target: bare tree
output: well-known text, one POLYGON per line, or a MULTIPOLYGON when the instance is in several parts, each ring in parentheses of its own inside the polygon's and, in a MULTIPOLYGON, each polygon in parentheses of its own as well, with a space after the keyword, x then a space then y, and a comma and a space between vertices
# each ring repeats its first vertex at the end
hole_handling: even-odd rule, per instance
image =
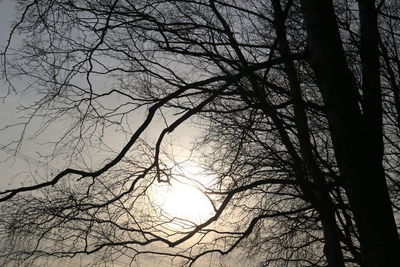
POLYGON ((383 266, 396 265, 400 243, 394 214, 398 211, 399 186, 397 167, 399 148, 396 144, 399 132, 398 55, 398 17, 390 13, 395 1, 382 2, 376 7, 374 1, 340 1, 334 4, 330 1, 213 1, 76 1, 53 0, 17 2, 19 13, 3 53, 3 78, 10 84, 9 93, 35 92, 33 102, 21 107, 25 116, 17 123, 8 127, 19 130, 21 135, 8 145, 17 151, 23 146, 30 128, 35 127, 33 138, 39 138, 52 128, 61 126, 61 133, 46 143, 51 149, 44 159, 64 159, 66 168, 56 174, 35 178, 30 185, 7 189, 1 193, 0 232, 5 241, 1 257, 5 262, 27 263, 49 259, 94 254, 104 261, 127 257, 133 262, 140 255, 157 255, 172 258, 172 264, 191 265, 210 254, 226 254, 236 250, 245 250, 260 258, 264 265, 289 266, 383 266), (154 188, 178 180, 202 192, 212 208, 210 216, 200 221, 170 216, 155 199, 154 188), (197 163, 213 182, 203 183, 181 172, 187 159, 179 159, 168 139, 177 129, 195 125, 201 135, 193 145, 192 152, 202 159, 197 163), (15 34, 23 35, 26 41, 18 48, 12 48, 15 34), (23 78, 30 85, 23 91, 12 81, 23 78), (124 140, 123 145, 111 147, 110 139, 124 140), (36 118, 42 118, 38 128, 36 118), (96 157, 97 152, 107 156, 96 157))

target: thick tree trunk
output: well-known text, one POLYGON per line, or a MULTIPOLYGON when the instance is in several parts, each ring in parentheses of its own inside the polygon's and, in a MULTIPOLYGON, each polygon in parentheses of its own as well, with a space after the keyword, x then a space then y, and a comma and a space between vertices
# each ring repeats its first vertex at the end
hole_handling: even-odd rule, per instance
MULTIPOLYGON (((350 202, 360 237, 363 266, 379 267, 384 266, 400 266, 400 259, 397 255, 400 251, 400 245, 387 188, 382 162, 382 128, 381 118, 382 114, 379 83, 376 79, 376 73, 379 69, 379 62, 374 51, 365 51, 374 48, 369 45, 363 53, 363 74, 375 75, 370 79, 364 79, 363 91, 364 99, 362 113, 357 100, 357 89, 353 81, 352 75, 347 65, 336 21, 332 1, 310 0, 301 0, 304 18, 307 31, 310 56, 312 63, 326 107, 336 157, 343 180, 343 184, 350 202)), ((361 14, 361 21, 364 27, 371 18, 370 14, 361 14)), ((367 28, 371 29, 377 26, 372 22, 367 28)), ((368 37, 369 42, 375 38, 368 37)))
POLYGON ((392 66, 390 62, 389 57, 387 50, 382 41, 380 41, 380 45, 382 56, 384 60, 387 73, 388 77, 388 79, 393 95, 395 111, 396 111, 396 125, 400 130, 400 86, 397 82, 395 71, 392 66))
MULTIPOLYGON (((294 105, 294 112, 295 124, 297 129, 301 156, 305 165, 306 171, 311 178, 317 189, 315 193, 317 199, 314 204, 320 215, 325 241, 325 246, 324 251, 329 267, 344 267, 344 261, 340 241, 339 229, 336 223, 334 206, 331 197, 326 189, 326 183, 321 171, 316 162, 312 152, 312 146, 310 142, 310 137, 307 118, 303 104, 300 84, 293 61, 285 60, 285 72, 288 78, 291 92, 293 97, 294 105)), ((286 34, 284 22, 285 18, 280 4, 280 0, 272 0, 275 17, 275 27, 277 36, 279 52, 283 58, 289 59, 291 54, 286 34)))

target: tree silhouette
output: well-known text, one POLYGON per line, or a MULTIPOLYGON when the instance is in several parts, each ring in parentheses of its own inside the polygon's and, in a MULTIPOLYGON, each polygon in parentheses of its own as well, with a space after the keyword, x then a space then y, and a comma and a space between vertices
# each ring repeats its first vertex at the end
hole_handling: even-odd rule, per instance
POLYGON ((4 248, 0 255, 4 264, 13 263, 26 264, 47 259, 95 254, 97 258, 92 264, 127 257, 133 262, 139 255, 156 255, 170 258, 173 265, 192 265, 211 254, 227 254, 238 249, 257 256, 265 266, 397 266, 400 243, 395 217, 399 209, 398 154, 400 100, 399 96, 400 62, 398 54, 399 33, 396 1, 321 1, 315 0, 199 1, 83 1, 51 0, 18 2, 19 17, 15 21, 3 54, 3 77, 9 84, 9 94, 35 91, 30 105, 20 106, 24 115, 20 122, 7 126, 22 133, 9 146, 19 150, 27 138, 27 130, 34 127, 33 138, 45 136, 55 126, 60 134, 48 138, 49 151, 45 160, 62 159, 66 167, 57 173, 35 177, 29 185, 4 190, 0 195, 1 211, 0 227, 4 248), (207 219, 196 221, 169 215, 155 199, 154 188, 177 180, 203 192, 213 210, 207 219), (191 155, 182 160, 173 151, 176 145, 170 144, 170 136, 187 127, 197 127, 191 155), (211 182, 205 183, 186 174, 183 166, 194 159, 211 182), (18 34, 24 36, 24 43, 15 49, 13 39, 18 34), (28 85, 25 90, 18 88, 14 79, 25 79, 28 85), (123 141, 123 145, 109 146, 112 139, 123 141))

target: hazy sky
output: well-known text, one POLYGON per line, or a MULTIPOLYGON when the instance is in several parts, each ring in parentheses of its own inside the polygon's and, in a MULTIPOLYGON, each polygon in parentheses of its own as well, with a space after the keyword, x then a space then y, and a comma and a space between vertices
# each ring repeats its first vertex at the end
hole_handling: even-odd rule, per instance
MULTIPOLYGON (((15 14, 14 5, 9 1, 5 0, 0 2, 0 45, 2 52, 6 44, 10 31, 10 21, 14 18, 15 14)), ((10 181, 10 177, 27 167, 27 163, 22 160, 16 159, 14 160, 9 160, 0 164, 1 171, 0 174, 0 188, 7 186, 10 181)), ((7 123, 14 122, 17 116, 15 107, 18 100, 18 96, 10 95, 4 102, 0 102, 0 112, 1 116, 0 121, 0 128, 5 127, 7 123)), ((10 137, 12 137, 13 133, 9 131, 0 132, 0 146, 4 146, 10 141, 10 137)), ((0 80, 0 96, 4 96, 7 92, 7 85, 0 80)), ((11 155, 1 150, 0 151, 0 160, 3 160, 11 155)))
MULTIPOLYGON (((35 171, 35 166, 41 158, 35 156, 39 147, 37 144, 35 145, 36 140, 27 141, 22 148, 17 157, 10 157, 10 154, 5 152, 5 148, 3 146, 9 143, 11 138, 15 138, 17 134, 17 130, 8 130, 4 131, 0 131, 0 190, 7 188, 19 186, 27 175, 22 174, 15 178, 14 176, 19 173, 26 173, 35 171), (27 160, 20 159, 24 156, 27 160)), ((19 115, 16 111, 16 105, 23 99, 23 95, 10 94, 4 102, 0 102, 0 128, 4 128, 8 124, 15 122, 19 115)), ((13 5, 10 1, 4 1, 0 0, 0 46, 2 51, 6 44, 10 31, 10 21, 15 17, 15 11, 13 5)), ((158 260, 147 260, 141 257, 140 266, 156 266, 160 267, 165 266, 171 266, 170 263, 157 261, 158 260)), ((4 96, 7 92, 7 85, 3 82, 0 81, 0 96, 4 96)), ((209 260, 205 259, 201 263, 195 266, 209 266, 209 260)), ((248 262, 241 262, 240 266, 255 266, 248 262)), ((228 262, 235 261, 236 265, 238 261, 233 256, 228 262)), ((183 130, 185 133, 192 130, 190 127, 183 130)), ((18 81, 15 81, 15 85, 18 86, 18 81)))
POLYGON ((4 0, 0 2, 0 38, 2 46, 3 44, 6 39, 9 28, 9 23, 8 23, 12 18, 14 14, 14 10, 13 5, 9 2, 11 1, 4 0))

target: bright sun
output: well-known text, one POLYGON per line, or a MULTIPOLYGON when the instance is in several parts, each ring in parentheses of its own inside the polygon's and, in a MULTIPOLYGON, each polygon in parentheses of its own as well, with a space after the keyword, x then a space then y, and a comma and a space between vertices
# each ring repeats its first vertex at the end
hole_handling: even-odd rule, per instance
POLYGON ((213 207, 210 201, 202 191, 201 185, 206 186, 211 183, 211 178, 201 174, 201 170, 195 163, 185 163, 184 165, 180 165, 179 169, 172 170, 173 174, 169 184, 167 183, 160 183, 156 184, 154 192, 155 196, 155 200, 157 204, 162 210, 165 215, 170 218, 174 218, 174 217, 185 220, 198 224, 203 222, 213 215, 213 207))

